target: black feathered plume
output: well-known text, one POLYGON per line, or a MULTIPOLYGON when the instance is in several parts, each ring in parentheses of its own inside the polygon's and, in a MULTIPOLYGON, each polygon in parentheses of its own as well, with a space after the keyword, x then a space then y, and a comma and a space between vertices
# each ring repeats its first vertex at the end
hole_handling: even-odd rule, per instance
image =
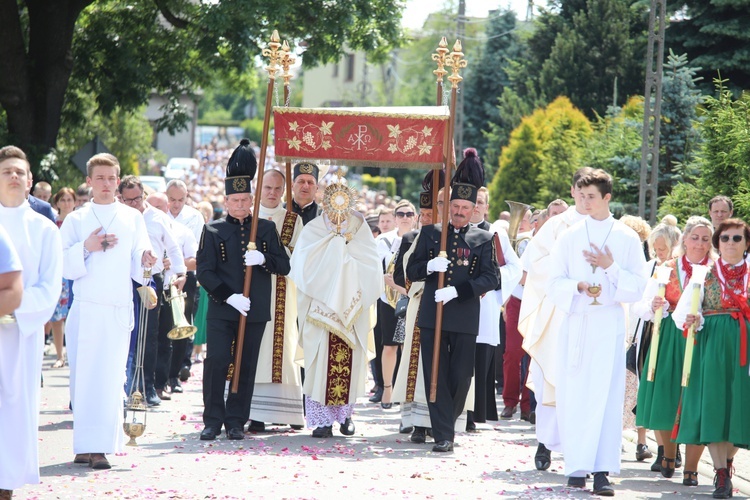
POLYGON ((257 161, 253 150, 250 146, 250 141, 247 139, 242 139, 239 146, 233 152, 228 162, 226 172, 226 178, 235 177, 248 176, 253 179, 257 170, 257 161))
POLYGON ((467 148, 464 152, 464 158, 458 166, 451 182, 452 185, 458 183, 470 184, 478 188, 484 186, 484 169, 475 149, 473 148, 467 148))
POLYGON ((427 192, 431 192, 433 184, 433 180, 436 172, 437 172, 438 179, 437 190, 442 189, 445 185, 445 171, 441 169, 434 169, 428 171, 422 182, 422 187, 423 191, 427 192))

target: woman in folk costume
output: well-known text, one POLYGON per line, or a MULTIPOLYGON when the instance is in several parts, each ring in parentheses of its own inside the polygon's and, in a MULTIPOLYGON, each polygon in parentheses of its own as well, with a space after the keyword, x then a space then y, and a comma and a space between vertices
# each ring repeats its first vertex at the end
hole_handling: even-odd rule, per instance
POLYGON ((748 266, 746 258, 750 240, 750 227, 741 219, 727 219, 722 222, 713 234, 712 241, 720 255, 701 288, 701 296, 698 314, 690 314, 692 293, 683 294, 672 316, 678 329, 696 325, 696 343, 691 366, 691 375, 683 394, 681 415, 677 440, 681 443, 707 445, 716 471, 714 498, 730 498, 732 494, 732 462, 739 447, 750 447, 750 374, 748 370, 748 343, 747 332, 750 319, 750 306, 748 302, 748 266))
MULTIPOLYGON (((646 355, 643 370, 647 375, 651 371, 650 356, 652 349, 657 349, 657 361, 652 382, 646 377, 641 379, 638 394, 636 425, 654 430, 661 443, 658 454, 661 459, 659 466, 663 477, 670 478, 674 474, 677 445, 671 438, 681 394, 682 369, 685 350, 685 340, 682 330, 672 321, 666 321, 667 316, 674 311, 682 293, 687 286, 692 276, 693 265, 712 265, 711 245, 712 226, 709 220, 696 216, 688 219, 682 239, 680 256, 664 263, 671 271, 664 298, 657 296, 658 284, 654 278, 650 279, 642 300, 633 305, 632 311, 645 321, 653 320, 655 312, 663 306, 663 320, 660 327, 658 346, 652 344, 646 355)), ((687 449, 683 483, 688 486, 697 486, 697 465, 703 450, 702 446, 689 445, 687 449)))
POLYGON ((362 215, 353 210, 358 195, 340 179, 327 186, 324 193, 323 216, 314 218, 302 229, 292 257, 290 278, 297 285, 298 309, 301 342, 304 352, 305 379, 304 387, 307 426, 314 427, 313 437, 332 437, 332 423, 340 422, 342 435, 354 435, 355 427, 351 418, 356 398, 365 395, 368 360, 375 356, 371 333, 376 321, 374 306, 383 289, 383 273, 372 234, 362 215))

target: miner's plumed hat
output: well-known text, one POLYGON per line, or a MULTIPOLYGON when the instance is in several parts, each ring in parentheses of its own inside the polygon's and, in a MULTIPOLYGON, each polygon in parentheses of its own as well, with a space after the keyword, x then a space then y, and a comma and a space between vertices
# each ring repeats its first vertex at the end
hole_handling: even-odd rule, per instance
POLYGON ((423 190, 420 194, 419 201, 419 209, 433 209, 432 199, 433 201, 432 193, 433 185, 435 185, 438 191, 445 186, 445 171, 441 169, 434 169, 429 171, 423 180, 422 185, 423 190), (437 175, 437 184, 434 180, 437 175))
POLYGON ((484 169, 475 149, 473 148, 467 148, 464 152, 464 158, 458 166, 451 182, 451 200, 461 199, 476 203, 478 190, 484 185, 484 169))
POLYGON ((228 162, 226 170, 225 187, 226 195, 242 193, 251 193, 251 182, 255 176, 257 169, 257 161, 253 150, 248 139, 242 139, 239 145, 233 152, 228 162))
POLYGON ((296 179, 299 175, 306 174, 312 175, 317 183, 319 179, 319 175, 320 171, 318 166, 316 164, 309 162, 302 162, 294 165, 293 170, 293 179, 296 179))

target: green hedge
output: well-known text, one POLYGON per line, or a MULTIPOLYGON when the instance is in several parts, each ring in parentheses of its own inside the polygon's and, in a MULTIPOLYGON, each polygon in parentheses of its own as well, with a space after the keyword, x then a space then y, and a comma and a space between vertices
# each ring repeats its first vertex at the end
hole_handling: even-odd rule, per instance
POLYGON ((366 173, 362 175, 362 184, 367 186, 372 189, 377 190, 385 190, 390 197, 394 197, 396 194, 396 180, 394 177, 390 177, 373 176, 366 173))

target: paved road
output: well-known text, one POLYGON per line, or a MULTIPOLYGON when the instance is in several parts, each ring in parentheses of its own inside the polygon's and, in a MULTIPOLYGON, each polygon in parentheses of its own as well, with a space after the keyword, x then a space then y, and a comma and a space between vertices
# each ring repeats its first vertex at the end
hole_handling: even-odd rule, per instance
MULTIPOLYGON (((199 442, 202 408, 200 379, 203 365, 195 365, 191 379, 184 384, 185 391, 149 413, 146 434, 138 440, 140 446, 110 457, 111 471, 93 471, 86 466, 72 464, 72 414, 68 409, 68 368, 50 370, 51 358, 46 359, 40 422, 41 484, 18 489, 14 498, 115 498, 119 499, 322 498, 344 495, 353 499, 386 496, 393 498, 483 498, 502 496, 517 498, 591 498, 591 492, 567 489, 558 456, 548 472, 535 471, 533 460, 536 444, 533 427, 518 420, 480 426, 476 433, 458 435, 456 452, 446 455, 431 452, 431 444, 416 445, 408 441, 408 435, 398 435, 398 407, 387 411, 362 399, 355 412, 356 434, 346 439, 335 429, 333 439, 313 439, 308 430, 296 432, 280 426, 264 434, 247 434, 245 441, 231 441, 221 438, 213 442, 199 442)), ((649 471, 649 463, 635 462, 633 434, 625 434, 622 475, 613 479, 618 498, 710 498, 713 473, 709 464, 702 464, 698 488, 683 487, 679 470, 670 481, 649 471)), ((750 485, 740 477, 750 478, 750 453, 743 450, 736 460, 735 496, 748 496, 750 485)))

